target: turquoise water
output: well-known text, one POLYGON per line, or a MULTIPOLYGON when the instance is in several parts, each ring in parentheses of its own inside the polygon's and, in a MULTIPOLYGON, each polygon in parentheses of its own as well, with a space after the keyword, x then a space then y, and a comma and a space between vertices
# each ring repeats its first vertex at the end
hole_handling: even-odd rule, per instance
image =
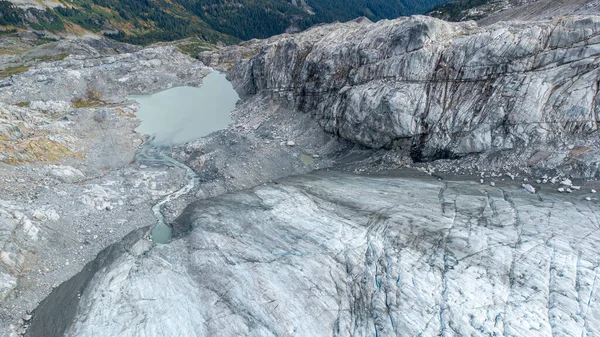
POLYGON ((190 192, 197 186, 198 178, 192 169, 168 156, 163 150, 170 146, 185 143, 207 135, 215 131, 226 128, 231 121, 230 114, 239 98, 232 85, 222 73, 214 72, 204 77, 202 87, 175 87, 152 95, 132 95, 127 97, 135 100, 141 105, 136 114, 140 122, 137 132, 152 136, 151 140, 139 151, 136 157, 138 161, 179 167, 186 171, 186 183, 178 190, 166 196, 153 206, 152 210, 157 221, 151 232, 152 242, 165 243, 171 239, 172 229, 166 222, 161 210, 165 204, 190 192))
POLYGON ((172 166, 181 168, 186 172, 185 179, 186 183, 178 190, 172 193, 167 195, 152 207, 152 211, 157 221, 151 231, 150 236, 153 242, 160 243, 168 243, 172 236, 172 229, 167 223, 162 211, 162 207, 166 204, 192 191, 198 185, 198 176, 191 168, 180 162, 170 157, 159 150, 157 151, 152 147, 151 143, 147 143, 139 152, 137 156, 138 161, 153 163, 159 163, 166 166, 172 166))
POLYGON ((132 95, 127 97, 140 102, 140 108, 136 114, 140 122, 137 132, 153 136, 152 143, 162 146, 176 145, 191 141, 209 134, 215 131, 226 128, 231 121, 230 114, 239 98, 232 85, 222 73, 214 72, 206 76, 201 87, 176 87, 157 93, 149 95, 132 95))

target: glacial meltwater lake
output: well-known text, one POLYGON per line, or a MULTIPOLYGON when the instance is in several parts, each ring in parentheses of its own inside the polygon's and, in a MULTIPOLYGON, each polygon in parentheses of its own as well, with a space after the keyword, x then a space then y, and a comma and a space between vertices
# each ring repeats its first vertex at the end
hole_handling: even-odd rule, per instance
POLYGON ((157 148, 182 144, 205 136, 211 133, 226 128, 231 121, 230 115, 239 98, 232 85, 222 73, 212 72, 204 78, 202 86, 198 87, 176 87, 150 95, 131 95, 127 97, 135 100, 141 105, 136 114, 140 122, 137 132, 152 136, 151 140, 138 152, 135 159, 143 161, 158 162, 164 165, 175 166, 185 170, 187 183, 178 190, 164 197, 152 207, 152 212, 158 221, 151 231, 151 237, 154 242, 161 243, 167 243, 171 238, 172 229, 166 222, 162 210, 163 205, 188 193, 196 187, 198 178, 195 172, 184 164, 177 161, 160 151, 153 151, 157 148))
POLYGON ((127 97, 135 100, 141 105, 136 114, 140 122, 137 132, 153 136, 152 144, 161 146, 178 145, 205 136, 215 131, 226 128, 231 121, 230 114, 239 98, 231 83, 226 79, 225 75, 217 72, 212 72, 203 79, 202 87, 176 87, 150 95, 131 95, 127 97))

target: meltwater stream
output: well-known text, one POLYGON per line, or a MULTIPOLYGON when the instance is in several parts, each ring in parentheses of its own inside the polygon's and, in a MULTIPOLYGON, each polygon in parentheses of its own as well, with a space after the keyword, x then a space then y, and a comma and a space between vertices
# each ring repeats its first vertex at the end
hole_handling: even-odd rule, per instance
POLYGON ((167 155, 173 146, 197 139, 224 128, 231 122, 230 114, 239 98, 233 87, 223 74, 213 72, 206 76, 201 87, 176 87, 151 95, 133 95, 127 97, 137 101, 141 105, 136 116, 142 121, 136 131, 150 135, 151 138, 137 154, 135 159, 140 163, 147 163, 178 167, 186 171, 186 183, 178 190, 166 196, 152 207, 152 211, 157 220, 156 225, 152 228, 151 237, 154 242, 165 243, 170 240, 172 231, 170 226, 166 222, 161 210, 165 204, 182 196, 193 190, 198 182, 198 176, 191 168, 167 155))
POLYGON ((194 189, 198 182, 198 176, 190 167, 174 159, 166 154, 167 148, 159 148, 153 145, 150 140, 136 155, 136 161, 143 163, 151 163, 166 166, 174 166, 182 169, 186 172, 185 176, 186 184, 176 191, 167 195, 157 203, 153 205, 152 210, 157 222, 151 230, 151 238, 153 242, 162 243, 166 243, 171 239, 172 231, 171 227, 166 223, 165 218, 162 212, 162 208, 165 204, 182 196, 188 193, 194 189))

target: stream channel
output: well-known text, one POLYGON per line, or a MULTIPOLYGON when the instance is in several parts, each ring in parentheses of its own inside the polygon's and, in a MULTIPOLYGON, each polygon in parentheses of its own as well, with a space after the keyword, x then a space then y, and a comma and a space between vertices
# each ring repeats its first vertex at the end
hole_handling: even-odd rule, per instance
POLYGON ((135 100, 141 105, 136 114, 141 123, 136 131, 147 135, 151 137, 138 152, 136 156, 136 161, 141 164, 174 166, 184 170, 186 182, 179 190, 167 195, 152 207, 152 211, 157 221, 151 232, 152 241, 158 243, 165 243, 170 240, 172 231, 170 226, 166 222, 162 210, 164 205, 190 192, 197 186, 198 180, 197 174, 188 166, 172 158, 168 154, 173 146, 179 145, 205 136, 211 133, 226 128, 231 121, 230 114, 239 98, 232 85, 222 73, 212 72, 204 78, 202 86, 198 87, 177 87, 149 95, 132 95, 127 97, 135 100))

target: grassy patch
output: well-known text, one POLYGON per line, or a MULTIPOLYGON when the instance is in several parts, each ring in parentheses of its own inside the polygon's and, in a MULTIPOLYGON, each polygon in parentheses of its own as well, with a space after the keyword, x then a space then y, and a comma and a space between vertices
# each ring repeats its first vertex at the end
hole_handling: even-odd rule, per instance
POLYGON ((97 107, 104 104, 104 102, 100 100, 86 99, 79 98, 71 102, 73 107, 78 109, 80 108, 84 108, 97 107))
MULTIPOLYGON (((459 1, 454 1, 444 4, 439 5, 433 8, 430 14, 435 17, 445 19, 451 21, 457 21, 462 19, 466 10, 485 5, 491 2, 490 0, 457 0, 459 1)), ((469 19, 478 19, 473 17, 469 17, 469 19)))
POLYGON ((57 42, 57 40, 55 39, 50 38, 46 37, 41 34, 36 34, 38 39, 34 40, 34 44, 37 46, 42 45, 53 42, 57 42))
POLYGON ((101 99, 102 95, 97 91, 89 89, 86 98, 79 98, 73 101, 72 102, 72 106, 75 108, 83 108, 96 107, 107 104, 101 99))
POLYGON ((22 49, 3 49, 1 50, 0 51, 0 55, 15 54, 21 54, 26 51, 22 49))
POLYGON ((27 71, 29 68, 29 66, 19 66, 15 67, 11 67, 0 70, 0 78, 8 77, 27 71))
POLYGON ((35 138, 11 144, 4 144, 0 141, 0 151, 4 156, 0 161, 5 163, 14 165, 26 162, 56 162, 71 154, 71 150, 64 145, 56 141, 46 138, 35 138))
POLYGON ((190 56, 194 58, 200 53, 206 51, 216 50, 216 46, 208 42, 195 38, 186 41, 182 41, 182 42, 176 45, 177 49, 181 52, 190 56))
POLYGON ((44 62, 57 61, 62 60, 69 56, 69 54, 58 54, 54 55, 47 55, 36 58, 36 60, 38 60, 44 62))
POLYGON ((8 36, 12 35, 17 32, 17 29, 5 27, 0 27, 0 36, 8 36), (5 28, 7 29, 2 29, 5 28))
POLYGON ((19 107, 27 107, 31 104, 30 103, 29 101, 25 101, 21 102, 14 104, 19 107))
POLYGON ((123 109, 119 108, 116 109, 117 113, 117 116, 124 116, 130 118, 136 118, 136 115, 132 112, 124 111, 123 109))

